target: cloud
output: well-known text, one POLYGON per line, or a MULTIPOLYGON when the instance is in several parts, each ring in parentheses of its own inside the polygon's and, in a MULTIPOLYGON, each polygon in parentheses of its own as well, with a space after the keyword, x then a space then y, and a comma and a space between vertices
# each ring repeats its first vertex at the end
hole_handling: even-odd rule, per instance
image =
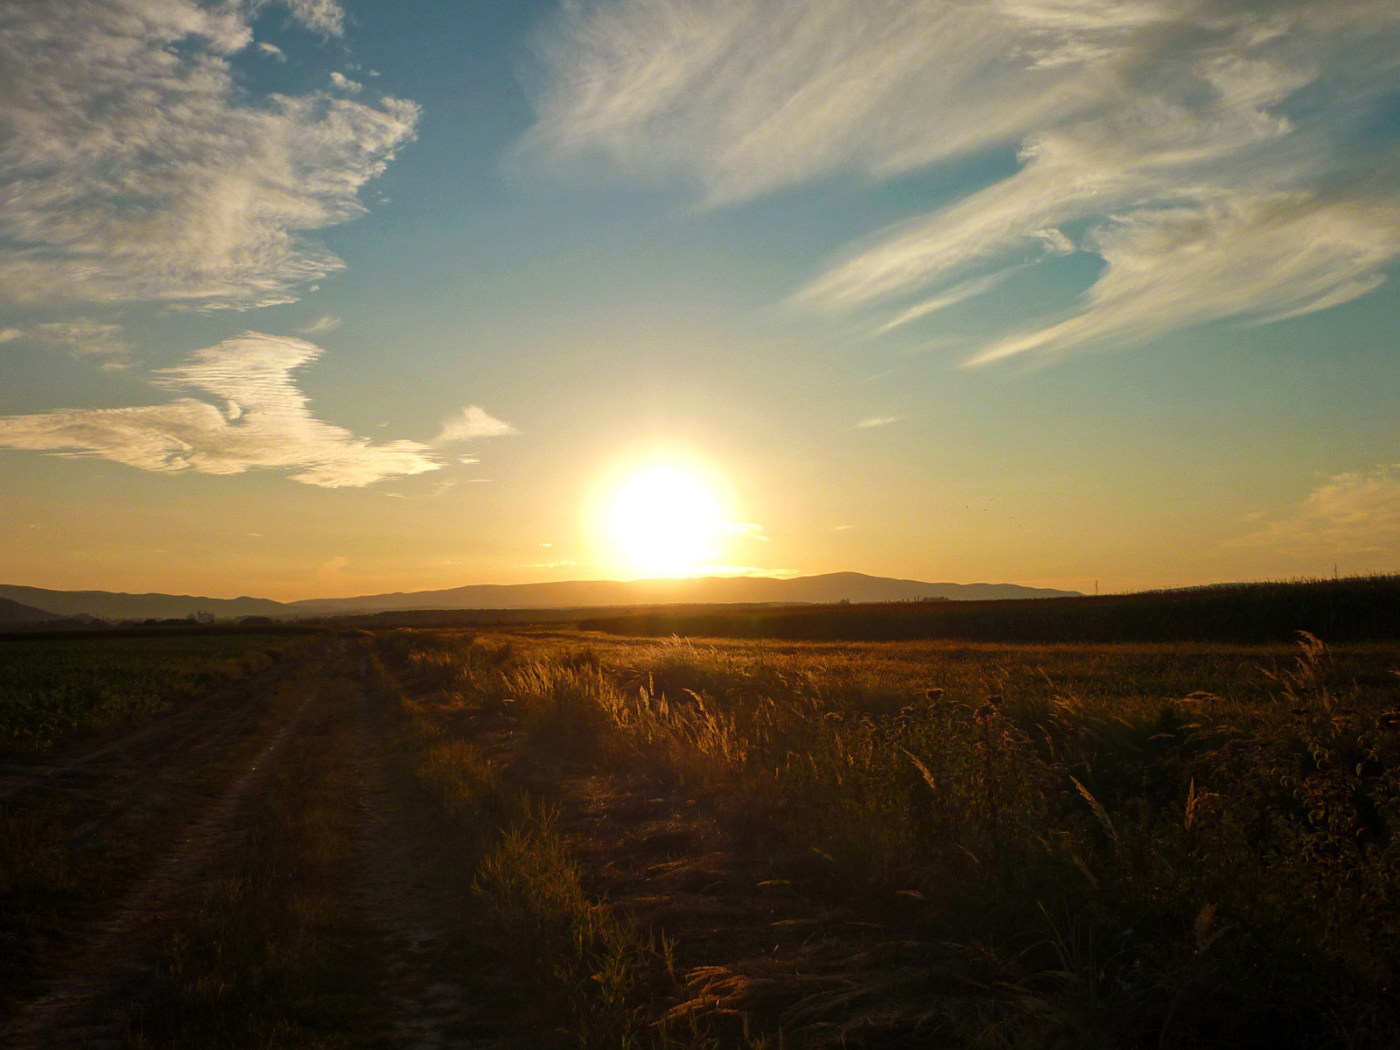
MULTIPOLYGON (((178 300, 201 306, 243 308, 295 300, 300 287, 343 267, 338 257, 306 236, 307 232, 346 221, 365 211, 358 190, 379 174, 413 133, 419 110, 412 102, 386 97, 373 104, 322 94, 249 96, 230 59, 252 45, 248 11, 235 5, 203 5, 190 0, 48 0, 41 4, 8 5, 0 19, 0 208, 0 296, 22 302, 178 300)), ((337 4, 292 3, 293 13, 314 30, 334 35, 340 31, 337 4)))
POLYGON ((1400 555, 1400 463, 1366 472, 1350 472, 1334 476, 1312 491, 1289 516, 1270 522, 1264 527, 1234 542, 1232 546, 1271 548, 1280 553, 1298 556, 1330 558, 1352 555, 1383 555, 1392 559, 1400 555))
POLYGON ((961 283, 932 298, 916 304, 902 311, 892 319, 879 326, 873 334, 880 335, 929 315, 985 293, 1001 283, 1007 274, 999 273, 961 283))
POLYGON ((334 88, 341 91, 351 94, 359 93, 364 86, 359 82, 351 79, 336 71, 330 73, 330 79, 334 88))
POLYGON ((426 446, 410 441, 375 442, 314 418, 292 374, 320 356, 321 349, 306 341, 251 332, 197 352, 183 365, 154 372, 156 385, 169 390, 202 392, 206 397, 181 396, 164 404, 117 409, 70 409, 41 414, 0 417, 0 447, 54 452, 63 456, 96 457, 150 471, 229 475, 256 469, 290 469, 293 480, 328 488, 364 486, 380 480, 438 469, 439 463, 426 446))
POLYGON ((1266 321, 1318 311, 1360 297, 1385 282, 1385 268, 1400 254, 1400 198, 1392 202, 1324 198, 1306 193, 1242 194, 1221 193, 1208 200, 1126 214, 1105 225, 1095 236, 1096 247, 1108 265, 1086 296, 1083 310, 1065 321, 997 342, 982 350, 970 363, 989 362, 1034 349, 1057 350, 1077 345, 1138 339, 1159 332, 1228 317, 1245 317, 1266 321))
POLYGON ((769 542, 769 537, 765 534, 763 526, 755 523, 725 521, 720 524, 721 531, 728 535, 764 542, 769 542))
POLYGON ((342 322, 340 317, 332 315, 324 315, 315 321, 299 330, 301 334, 312 335, 335 331, 341 326, 342 322))
POLYGON ((86 318, 77 318, 69 321, 38 324, 28 331, 28 335, 33 339, 65 350, 74 356, 100 359, 103 369, 120 369, 128 366, 130 349, 129 344, 122 338, 120 325, 95 322, 86 318))
POLYGON ((1400 73, 1400 5, 1373 0, 1233 0, 1215 5, 1186 0, 889 0, 601 0, 570 3, 537 42, 536 123, 517 148, 521 159, 559 169, 688 182, 713 206, 836 175, 877 181, 995 147, 1019 147, 1019 171, 948 205, 875 232, 831 262, 794 295, 794 302, 817 311, 877 310, 882 333, 989 290, 1015 268, 1080 251, 1101 256, 1105 269, 1074 310, 1018 334, 998 333, 974 362, 1097 343, 1122 345, 1181 326, 1234 317, 1270 320, 1338 305, 1374 290, 1400 251, 1400 177, 1373 130, 1400 73))
POLYGON ((86 318, 76 318, 69 321, 42 323, 28 329, 10 328, 0 330, 0 343, 24 338, 66 351, 74 356, 98 359, 104 371, 125 369, 129 363, 130 347, 122 337, 120 325, 95 322, 86 318))
POLYGON ((895 416, 881 416, 879 417, 871 417, 861 420, 854 425, 854 429, 869 429, 881 427, 889 425, 899 421, 903 417, 895 416))
POLYGON ((478 406, 470 404, 455 415, 444 420, 441 431, 433 442, 434 446, 492 437, 511 435, 518 433, 513 426, 491 416, 478 406))
MULTIPOLYGON (((569 4, 537 42, 540 70, 533 97, 539 120, 521 144, 522 155, 556 164, 599 164, 648 177, 686 177, 713 203, 739 200, 836 171, 891 175, 1017 137, 1038 123, 1070 114, 1090 103, 1096 85, 1080 63, 1041 67, 1023 52, 1032 39, 1015 17, 997 17, 994 4, 931 3, 924 0, 616 0, 569 4)), ((1088 33, 1110 49, 1119 31, 1109 28, 1088 33)), ((1038 42, 1053 49, 1053 32, 1038 42)))
POLYGON ((290 10, 294 18, 302 23, 308 28, 327 36, 342 36, 344 27, 344 11, 340 4, 334 0, 286 0, 286 5, 290 10))
POLYGON ((275 58, 281 62, 286 62, 286 56, 282 49, 272 43, 266 42, 259 42, 256 46, 258 51, 275 58))

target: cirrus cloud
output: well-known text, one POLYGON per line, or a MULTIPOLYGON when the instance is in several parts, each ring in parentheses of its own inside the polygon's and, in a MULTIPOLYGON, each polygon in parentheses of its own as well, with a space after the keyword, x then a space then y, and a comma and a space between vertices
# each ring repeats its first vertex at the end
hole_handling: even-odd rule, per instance
POLYGON ((874 335, 919 322, 956 303, 989 292, 1012 270, 1079 251, 1101 256, 1105 268, 1076 306, 1023 332, 999 332, 971 359, 976 363, 1094 344, 1125 345, 1179 327, 1228 318, 1271 320, 1339 305, 1375 289, 1400 253, 1400 179, 1374 132, 1374 121, 1392 105, 1400 65, 1400 6, 1381 0, 1228 0, 986 0, 576 0, 540 36, 535 125, 518 146, 520 157, 556 168, 593 168, 634 178, 689 181, 711 207, 842 174, 876 182, 990 148, 1018 147, 1018 171, 974 193, 871 234, 827 265, 793 296, 794 303, 818 311, 872 311, 874 335))
MULTIPOLYGON (((207 307, 246 308, 295 300, 300 286, 342 268, 340 259, 305 233, 352 219, 364 210, 357 191, 378 174, 413 135, 419 108, 411 102, 386 96, 373 104, 324 94, 251 96, 235 75, 231 58, 253 44, 247 5, 203 5, 190 0, 48 0, 0 6, 0 238, 0 296, 22 302, 180 300, 207 307)), ((331 0, 292 0, 292 15, 320 33, 339 35, 344 15, 331 0)))

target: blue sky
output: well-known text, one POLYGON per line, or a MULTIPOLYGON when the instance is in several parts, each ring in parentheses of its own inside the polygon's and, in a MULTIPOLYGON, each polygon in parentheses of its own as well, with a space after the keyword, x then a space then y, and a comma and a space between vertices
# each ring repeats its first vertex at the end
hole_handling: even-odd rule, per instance
POLYGON ((0 579, 28 585, 300 596, 636 573, 605 530, 609 500, 630 475, 661 464, 701 477, 730 523, 697 571, 864 572, 943 580, 995 580, 1107 589, 1400 568, 1400 308, 1393 279, 1400 250, 1400 8, 1369 0, 1339 2, 707 0, 442 4, 57 0, 0 14, 0 278, 0 579))

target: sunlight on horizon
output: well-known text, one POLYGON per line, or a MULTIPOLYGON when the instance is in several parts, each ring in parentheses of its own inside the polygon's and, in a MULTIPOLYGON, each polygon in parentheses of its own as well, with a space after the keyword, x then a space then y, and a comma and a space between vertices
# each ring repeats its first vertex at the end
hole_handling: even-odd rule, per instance
POLYGON ((613 498, 608 515, 609 533, 619 552, 628 563, 648 573, 665 576, 683 576, 695 572, 715 556, 714 544, 722 526, 722 518, 717 501, 706 486, 692 475, 676 467, 660 466, 637 473, 624 483, 613 498))

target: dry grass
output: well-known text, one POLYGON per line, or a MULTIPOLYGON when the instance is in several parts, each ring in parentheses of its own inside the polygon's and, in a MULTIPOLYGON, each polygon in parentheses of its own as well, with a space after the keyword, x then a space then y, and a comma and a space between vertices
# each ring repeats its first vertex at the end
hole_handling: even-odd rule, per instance
MULTIPOLYGON (((809 916, 782 920, 807 931, 807 940, 761 957, 735 943, 735 957, 689 968, 689 994, 638 981, 624 997, 630 1009, 712 1019, 736 1011, 790 1045, 902 1045, 899 1040, 987 1046, 1391 1046, 1400 1041, 1400 1016, 1390 991, 1400 956, 1400 848, 1391 832, 1400 816, 1399 662, 1394 649, 1355 647, 1333 653, 1309 637, 1295 650, 1209 646, 1021 647, 932 644, 855 645, 643 642, 538 633, 474 639, 403 632, 386 643, 395 661, 464 710, 496 710, 524 735, 533 758, 694 797, 729 830, 731 847, 806 904, 809 916)), ((526 873, 528 856, 554 871, 557 888, 573 884, 566 858, 537 814, 533 839, 517 824, 511 862, 525 885, 550 880, 526 873)), ((680 937, 676 958, 696 955, 680 937)))

